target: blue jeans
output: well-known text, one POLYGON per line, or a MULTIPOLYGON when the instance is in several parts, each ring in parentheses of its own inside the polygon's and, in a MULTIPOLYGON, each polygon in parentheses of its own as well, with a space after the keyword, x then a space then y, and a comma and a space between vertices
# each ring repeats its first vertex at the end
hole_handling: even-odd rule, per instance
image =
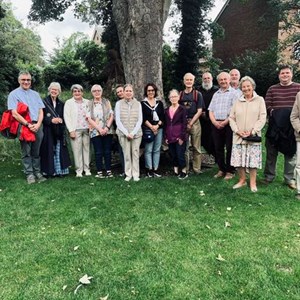
POLYGON ((181 169, 185 167, 186 167, 185 153, 186 149, 186 142, 185 142, 181 145, 180 146, 178 142, 174 143, 171 143, 167 146, 169 146, 169 151, 171 155, 173 166, 174 167, 180 167, 181 169))
POLYGON ((112 135, 110 134, 105 136, 99 136, 101 135, 92 138, 92 142, 94 147, 95 156, 97 172, 102 171, 103 169, 103 159, 104 157, 105 165, 105 170, 111 170, 111 155, 112 135))
POLYGON ((160 153, 162 142, 163 129, 159 129, 157 135, 155 135, 154 141, 150 143, 145 143, 145 154, 144 152, 145 160, 145 167, 148 169, 152 169, 157 170, 159 165, 160 157, 160 153))

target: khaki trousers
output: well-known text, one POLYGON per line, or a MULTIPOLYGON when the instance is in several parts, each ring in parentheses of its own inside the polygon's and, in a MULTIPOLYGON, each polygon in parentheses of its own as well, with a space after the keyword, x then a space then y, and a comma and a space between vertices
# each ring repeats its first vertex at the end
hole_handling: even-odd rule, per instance
POLYGON ((190 155, 189 148, 192 147, 192 151, 193 157, 192 161, 193 171, 198 174, 201 170, 201 127, 200 122, 198 119, 193 125, 189 133, 189 137, 190 137, 187 142, 186 153, 185 151, 186 166, 187 172, 189 171, 190 159, 190 155))
POLYGON ((126 136, 119 136, 119 141, 123 151, 124 156, 125 170, 126 177, 132 178, 139 178, 140 174, 139 161, 139 153, 142 137, 135 138, 132 140, 128 140, 126 136))
POLYGON ((76 174, 82 175, 83 171, 86 172, 90 172, 90 139, 88 130, 76 130, 75 132, 76 136, 75 139, 70 139, 74 158, 75 168, 76 174))

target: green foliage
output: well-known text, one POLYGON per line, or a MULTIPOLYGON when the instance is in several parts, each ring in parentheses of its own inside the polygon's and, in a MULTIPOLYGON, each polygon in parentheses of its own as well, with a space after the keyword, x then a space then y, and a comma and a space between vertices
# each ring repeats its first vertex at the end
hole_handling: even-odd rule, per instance
POLYGON ((232 63, 242 74, 250 76, 256 81, 257 88, 256 89, 257 93, 262 96, 265 96, 267 89, 278 81, 277 71, 278 51, 278 45, 274 42, 268 49, 264 51, 260 51, 246 50, 244 54, 239 57, 233 59, 232 63))
POLYGON ((197 76, 199 75, 199 59, 207 56, 208 52, 205 43, 206 39, 203 33, 208 30, 210 22, 207 17, 207 13, 213 5, 213 0, 191 0, 193 1, 178 0, 176 2, 181 13, 182 17, 182 24, 179 32, 181 32, 178 43, 178 57, 176 67, 176 78, 178 82, 181 82, 184 74, 190 72, 197 76))
POLYGON ((163 46, 162 53, 162 73, 163 85, 164 95, 165 99, 168 99, 168 94, 170 90, 175 88, 176 87, 176 83, 174 79, 175 77, 175 67, 176 61, 177 55, 176 57, 176 52, 172 50, 172 49, 168 44, 164 44, 163 46))
POLYGON ((18 86, 17 77, 19 70, 28 70, 34 73, 35 84, 40 84, 40 66, 44 64, 42 59, 43 51, 39 36, 37 35, 29 29, 25 29, 19 21, 15 19, 12 13, 10 5, 1 3, 1 13, 5 13, 2 18, 0 18, 0 66, 0 88, 1 92, 0 97, 0 113, 6 109, 6 100, 8 92, 17 87, 18 86))
POLYGON ((63 40, 61 44, 59 43, 57 48, 54 50, 54 54, 50 58, 50 62, 43 70, 45 84, 48 85, 53 81, 60 82, 63 88, 69 89, 72 84, 79 83, 85 86, 89 86, 95 83, 100 83, 101 77, 101 71, 106 61, 106 57, 105 50, 101 47, 97 46, 94 42, 88 40, 88 37, 82 33, 78 32, 73 34, 67 39, 63 40))
POLYGON ((87 70, 87 76, 86 80, 91 84, 101 83, 101 73, 107 61, 105 48, 96 44, 92 41, 84 41, 78 44, 75 55, 75 59, 79 59, 85 66, 87 70))

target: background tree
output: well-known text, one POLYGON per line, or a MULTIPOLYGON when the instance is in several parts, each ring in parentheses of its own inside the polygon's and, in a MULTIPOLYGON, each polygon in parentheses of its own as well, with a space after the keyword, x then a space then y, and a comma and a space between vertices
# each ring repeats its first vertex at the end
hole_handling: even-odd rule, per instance
POLYGON ((41 73, 41 68, 44 62, 42 58, 43 50, 39 36, 29 29, 25 29, 22 25, 12 14, 11 5, 0 2, 0 67, 0 88, 1 92, 0 97, 0 113, 6 108, 7 93, 18 86, 17 75, 20 70, 28 70, 32 72, 35 86, 40 83, 41 73))
POLYGON ((64 39, 62 42, 58 41, 58 46, 50 57, 49 64, 44 69, 44 80, 46 85, 53 81, 59 81, 64 89, 69 89, 73 83, 79 83, 85 86, 90 86, 96 83, 103 84, 101 73, 106 61, 106 57, 104 48, 97 45, 92 41, 90 41, 88 36, 80 32, 76 32, 67 39, 64 39))
POLYGON ((181 82, 185 73, 190 72, 197 76, 199 75, 199 62, 200 58, 205 58, 208 54, 208 50, 205 44, 206 40, 205 32, 208 30, 211 23, 207 16, 209 10, 212 8, 214 1, 210 0, 175 0, 182 17, 181 25, 179 29, 180 35, 177 47, 178 53, 176 67, 176 78, 178 83, 181 82))
MULTIPOLYGON (((150 0, 146 1, 120 0, 112 0, 112 6, 113 18, 117 27, 120 46, 120 51, 123 64, 126 81, 132 83, 135 87, 137 98, 141 99, 143 88, 145 83, 150 81, 155 82, 160 90, 162 90, 162 57, 163 27, 168 15, 169 8, 172 0, 150 0)), ((95 1, 87 0, 83 1, 67 0, 53 1, 33 0, 30 15, 32 19, 40 22, 44 22, 55 19, 60 20, 61 16, 71 4, 76 4, 89 5, 96 3, 102 6, 108 5, 109 1, 95 1)))

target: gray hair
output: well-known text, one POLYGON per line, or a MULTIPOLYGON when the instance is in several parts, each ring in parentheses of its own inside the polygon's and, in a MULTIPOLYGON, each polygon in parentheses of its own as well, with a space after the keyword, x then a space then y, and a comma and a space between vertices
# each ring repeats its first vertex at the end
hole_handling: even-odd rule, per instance
POLYGON ((255 90, 256 86, 256 84, 254 80, 249 76, 245 76, 240 80, 240 84, 239 85, 240 89, 242 88, 242 84, 246 81, 249 81, 251 84, 254 90, 255 90))
POLYGON ((218 74, 217 76, 217 80, 218 82, 221 75, 226 75, 227 78, 230 79, 230 74, 227 72, 222 72, 218 74))
POLYGON ((174 92, 175 93, 179 96, 180 94, 178 90, 176 89, 172 89, 169 91, 168 98, 170 98, 170 94, 174 92))
POLYGON ((70 89, 72 93, 74 90, 74 89, 81 90, 79 91, 83 92, 83 87, 79 84, 74 84, 70 87, 72 88, 70 89))
POLYGON ((195 79, 195 75, 193 75, 193 74, 189 72, 190 73, 186 73, 183 78, 184 81, 186 77, 189 76, 190 76, 194 79, 195 79))
POLYGON ((102 93, 103 89, 101 86, 102 85, 96 84, 94 84, 91 89, 91 93, 94 88, 99 88, 101 91, 102 93))
POLYGON ((48 88, 49 93, 51 89, 54 88, 58 90, 60 95, 61 91, 61 85, 57 82, 51 82, 48 88))
POLYGON ((32 77, 30 73, 27 71, 20 71, 18 75, 18 81, 22 75, 30 75, 28 76, 32 77))

